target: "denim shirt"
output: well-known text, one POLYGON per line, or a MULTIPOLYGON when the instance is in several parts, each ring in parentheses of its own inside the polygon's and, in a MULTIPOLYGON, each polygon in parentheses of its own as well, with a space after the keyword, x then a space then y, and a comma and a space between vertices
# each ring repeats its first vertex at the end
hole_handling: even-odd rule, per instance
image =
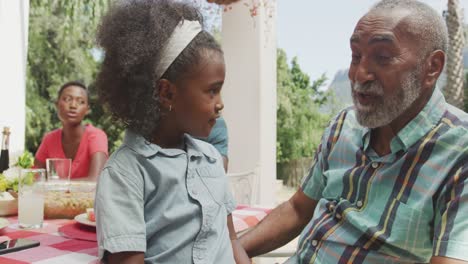
POLYGON ((221 156, 215 148, 209 144, 185 135, 185 151, 178 149, 163 149, 157 145, 148 143, 145 139, 127 129, 124 143, 110 158, 99 178, 95 204, 99 250, 99 258, 103 257, 105 250, 112 253, 128 251, 145 252, 145 263, 234 263, 234 259, 227 226, 227 216, 235 209, 235 202, 229 190, 226 176, 223 168, 221 156))

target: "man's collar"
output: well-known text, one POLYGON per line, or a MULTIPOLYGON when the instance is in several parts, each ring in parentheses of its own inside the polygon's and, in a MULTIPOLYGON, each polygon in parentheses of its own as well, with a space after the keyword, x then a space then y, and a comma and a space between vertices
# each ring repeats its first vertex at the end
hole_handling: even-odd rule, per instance
POLYGON ((431 98, 421 112, 402 129, 398 132, 397 136, 391 141, 392 152, 394 147, 398 144, 396 141, 401 141, 403 149, 406 150, 413 145, 424 136, 438 124, 443 115, 446 110, 446 103, 444 98, 441 92, 438 88, 435 88, 431 97, 431 98))
MULTIPOLYGON (((139 154, 147 158, 158 154, 158 152, 166 156, 176 156, 185 153, 185 151, 178 149, 170 149, 162 148, 158 145, 150 142, 145 139, 140 135, 134 132, 129 129, 125 131, 124 144, 139 154)), ((184 139, 188 155, 191 156, 202 157, 203 155, 207 157, 212 160, 217 160, 216 156, 210 152, 207 148, 201 145, 193 138, 189 134, 184 134, 184 139)))
MULTIPOLYGON (((395 153, 400 150, 406 150, 413 145, 420 139, 429 132, 432 128, 438 124, 443 115, 446 110, 446 103, 444 97, 439 89, 436 86, 430 99, 421 112, 404 127, 403 127, 391 141, 391 152, 395 153)), ((369 147, 370 141, 370 135, 371 129, 365 127, 362 132, 363 148, 365 150, 369 147)))

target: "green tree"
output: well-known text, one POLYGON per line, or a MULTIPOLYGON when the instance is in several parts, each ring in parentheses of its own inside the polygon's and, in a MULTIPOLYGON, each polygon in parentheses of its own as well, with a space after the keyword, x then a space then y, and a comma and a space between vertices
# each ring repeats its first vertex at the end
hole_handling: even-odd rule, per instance
POLYGON ((109 138, 110 150, 114 149, 122 135, 122 128, 114 125, 109 114, 97 103, 96 92, 93 85, 100 63, 100 53, 95 44, 95 34, 98 22, 109 5, 109 0, 71 0, 67 1, 55 0, 30 0, 29 32, 26 95, 27 100, 26 121, 26 148, 34 153, 40 143, 44 133, 61 126, 56 114, 55 103, 59 87, 67 81, 76 80, 82 81, 89 86, 91 110, 85 121, 105 130, 109 138))
POLYGON ((326 101, 328 97, 320 91, 326 80, 324 75, 311 84, 309 76, 302 71, 298 63, 297 58, 292 58, 291 67, 289 67, 286 54, 282 49, 278 49, 277 56, 277 95, 278 99, 277 114, 277 162, 281 163, 300 158, 312 156, 319 143, 321 135, 330 117, 329 115, 321 113, 319 109, 326 101))

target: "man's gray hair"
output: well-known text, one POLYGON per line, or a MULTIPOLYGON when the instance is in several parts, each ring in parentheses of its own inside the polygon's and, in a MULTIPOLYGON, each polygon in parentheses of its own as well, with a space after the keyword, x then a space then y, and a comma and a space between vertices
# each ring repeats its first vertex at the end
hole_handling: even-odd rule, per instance
POLYGON ((380 12, 388 13, 389 11, 400 10, 405 10, 410 11, 411 15, 406 18, 410 21, 410 27, 406 29, 411 33, 418 37, 421 48, 422 54, 424 57, 436 50, 441 50, 447 53, 448 41, 448 34, 447 27, 442 15, 426 4, 415 0, 382 0, 376 4, 370 9, 369 13, 380 12))

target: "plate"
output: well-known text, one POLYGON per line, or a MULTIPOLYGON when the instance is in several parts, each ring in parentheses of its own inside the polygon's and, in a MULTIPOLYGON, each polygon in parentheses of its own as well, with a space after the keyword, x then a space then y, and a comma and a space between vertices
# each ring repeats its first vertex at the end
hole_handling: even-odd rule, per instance
POLYGON ((96 222, 93 222, 89 220, 88 221, 87 214, 85 213, 81 214, 80 214, 76 216, 75 216, 74 220, 84 225, 96 227, 96 222))

